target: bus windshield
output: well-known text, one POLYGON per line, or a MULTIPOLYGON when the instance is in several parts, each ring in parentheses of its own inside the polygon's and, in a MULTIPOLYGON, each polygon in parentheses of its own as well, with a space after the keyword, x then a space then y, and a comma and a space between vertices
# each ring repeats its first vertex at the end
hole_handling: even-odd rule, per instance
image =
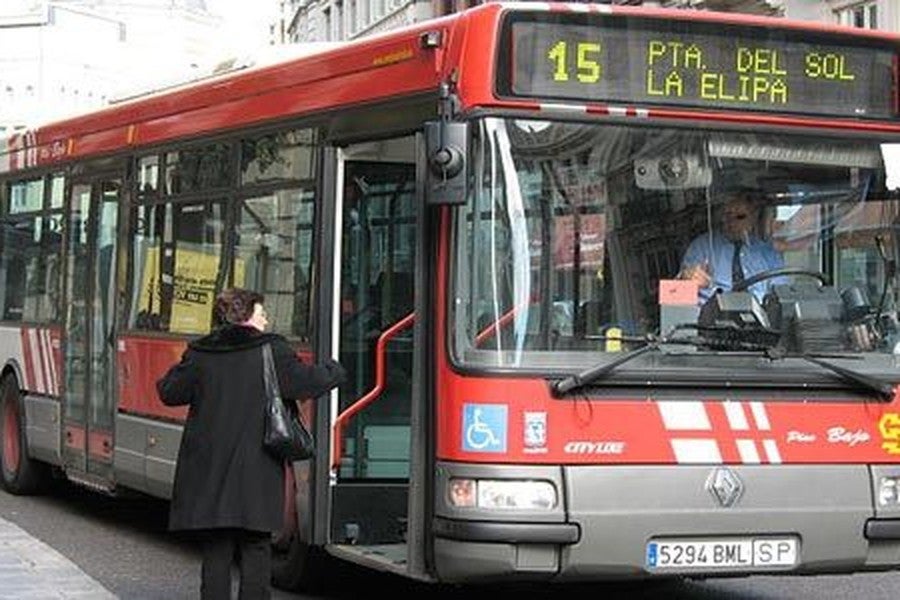
POLYGON ((850 359, 856 369, 887 370, 900 346, 897 322, 898 281, 895 265, 900 246, 900 197, 887 189, 883 139, 760 132, 756 133, 489 118, 479 121, 473 146, 473 190, 456 220, 451 313, 451 346, 458 364, 477 368, 580 369, 640 346, 642 338, 671 339, 678 335, 697 341, 696 348, 679 350, 683 355, 775 350, 782 356, 818 354, 850 359))

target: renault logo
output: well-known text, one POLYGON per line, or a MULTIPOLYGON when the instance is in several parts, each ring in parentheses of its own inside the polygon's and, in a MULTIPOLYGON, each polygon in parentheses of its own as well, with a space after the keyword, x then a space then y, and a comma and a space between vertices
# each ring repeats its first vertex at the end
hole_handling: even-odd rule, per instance
POLYGON ((731 507, 737 502, 743 492, 743 484, 737 474, 727 467, 721 467, 714 470, 710 475, 706 483, 706 488, 719 503, 723 507, 731 507))

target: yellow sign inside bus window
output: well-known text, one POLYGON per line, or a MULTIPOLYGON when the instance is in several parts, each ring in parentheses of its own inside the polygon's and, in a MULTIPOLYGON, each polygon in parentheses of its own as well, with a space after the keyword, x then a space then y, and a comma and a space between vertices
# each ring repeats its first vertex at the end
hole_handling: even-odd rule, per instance
MULTIPOLYGON (((187 334, 203 334, 209 331, 211 323, 216 289, 216 280, 219 269, 219 250, 216 246, 200 249, 189 249, 180 244, 175 255, 174 271, 172 275, 161 274, 159 260, 159 250, 156 246, 148 248, 143 252, 144 258, 140 267, 142 271, 138 310, 140 314, 160 314, 161 298, 159 281, 171 278, 173 289, 168 327, 162 326, 169 332, 187 334)), ((235 281, 244 281, 244 260, 235 259, 235 281)))

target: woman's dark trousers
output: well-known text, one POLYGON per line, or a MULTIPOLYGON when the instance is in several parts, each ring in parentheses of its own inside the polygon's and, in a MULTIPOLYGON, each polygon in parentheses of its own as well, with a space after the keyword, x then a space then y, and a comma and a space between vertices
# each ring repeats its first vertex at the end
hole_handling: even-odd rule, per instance
POLYGON ((201 599, 206 600, 229 600, 231 596, 231 566, 236 556, 240 567, 239 600, 268 600, 270 596, 271 558, 270 533, 238 529, 215 529, 207 532, 204 540, 203 549, 201 585, 201 599))

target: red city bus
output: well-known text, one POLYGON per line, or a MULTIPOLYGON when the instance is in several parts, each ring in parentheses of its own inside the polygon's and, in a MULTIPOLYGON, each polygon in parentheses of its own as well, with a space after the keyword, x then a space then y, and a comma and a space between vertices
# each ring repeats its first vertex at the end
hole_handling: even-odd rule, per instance
POLYGON ((214 293, 231 284, 264 292, 274 330, 290 338, 301 357, 337 357, 349 371, 348 382, 314 407, 304 403, 320 452, 289 470, 284 530, 273 539, 279 585, 311 585, 317 561, 330 556, 419 579, 452 582, 535 580, 559 581, 762 573, 802 574, 892 569, 900 562, 900 338, 897 261, 900 249, 898 37, 888 34, 729 14, 588 5, 495 3, 279 64, 230 73, 38 128, 0 143, 0 302, 2 483, 13 494, 37 491, 51 468, 80 484, 111 494, 130 489, 168 498, 185 412, 161 405, 153 384, 192 338, 209 331, 214 293), (745 197, 741 273, 733 271, 736 245, 718 229, 726 197, 745 197), (711 287, 680 278, 694 257, 709 272, 711 287))

